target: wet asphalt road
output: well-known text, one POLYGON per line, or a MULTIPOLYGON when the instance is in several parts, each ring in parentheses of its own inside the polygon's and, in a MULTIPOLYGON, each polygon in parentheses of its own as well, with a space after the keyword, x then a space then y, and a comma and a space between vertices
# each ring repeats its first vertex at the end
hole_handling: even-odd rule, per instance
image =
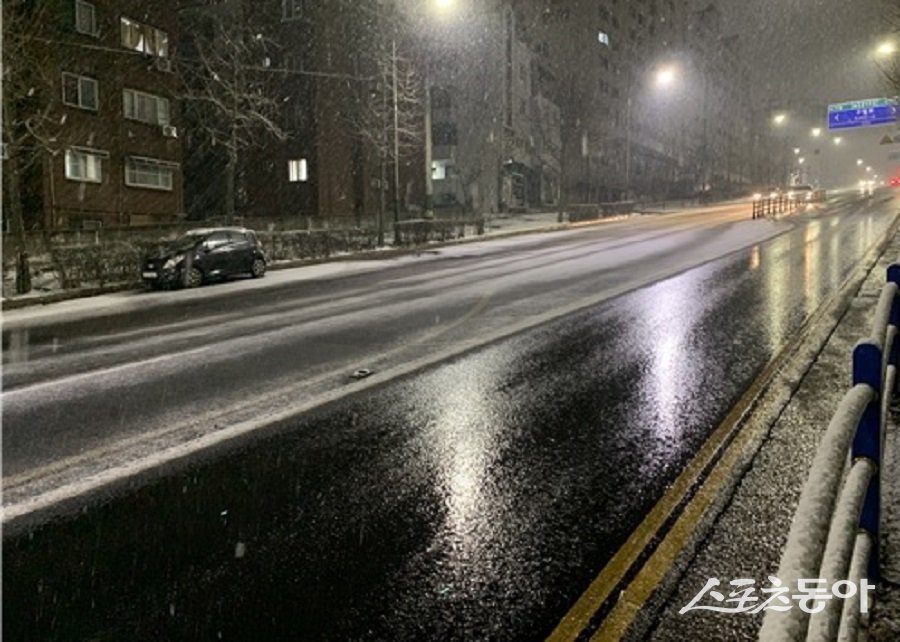
MULTIPOLYGON (((883 235, 895 211, 886 203, 860 203, 846 198, 826 213, 794 218, 789 232, 660 282, 313 410, 263 439, 175 471, 117 499, 88 507, 81 515, 9 537, 4 548, 4 630, 9 639, 387 639, 541 639, 548 634, 762 368, 818 306, 837 290, 855 262, 883 235)), ((50 399, 36 411, 16 406, 4 418, 4 463, 13 475, 59 452, 24 429, 37 425, 68 440, 64 418, 97 412, 92 431, 102 436, 117 420, 111 399, 65 404, 48 417, 57 389, 22 368, 10 387, 50 399)), ((41 355, 50 336, 91 344, 89 324, 31 332, 31 356, 41 355)), ((565 256, 571 256, 573 242, 585 242, 581 263, 590 266, 590 236, 569 238, 565 256)), ((115 328, 141 338, 141 349, 151 350, 137 320, 115 328)), ((209 368, 207 383, 229 380, 237 371, 209 368)), ((578 283, 583 288, 604 282, 599 269, 578 283)), ((252 372, 254 353, 249 349, 235 366, 252 372)), ((522 294, 494 292, 494 304, 522 294)), ((68 385, 86 385, 70 367, 68 385)), ((86 360, 103 358, 82 347, 86 360)), ((146 404, 137 410, 158 418, 146 404)))

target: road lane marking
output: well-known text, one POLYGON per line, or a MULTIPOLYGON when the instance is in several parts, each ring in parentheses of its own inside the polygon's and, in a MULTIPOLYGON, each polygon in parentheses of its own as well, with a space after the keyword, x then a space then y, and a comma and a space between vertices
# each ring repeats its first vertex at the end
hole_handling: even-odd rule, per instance
MULTIPOLYGON (((569 315, 583 311, 627 293, 667 280, 746 250, 752 245, 773 239, 793 230, 795 225, 787 224, 780 228, 769 230, 747 241, 735 241, 733 247, 710 256, 696 253, 674 265, 667 265, 651 271, 639 278, 541 314, 529 316, 517 323, 507 325, 491 334, 465 340, 435 354, 417 358, 410 362, 387 368, 360 382, 327 391, 305 401, 289 403, 266 415, 227 426, 155 453, 140 460, 127 461, 95 474, 88 473, 80 479, 4 507, 2 521, 5 526, 10 521, 51 508, 59 502, 71 499, 175 461, 184 459, 198 451, 225 442, 266 426, 277 424, 331 402, 440 363, 449 359, 569 315)), ((79 461, 95 459, 107 451, 102 447, 78 457, 79 461)), ((411 344, 406 344, 376 357, 381 359, 408 349, 411 344)), ((30 477, 22 483, 39 478, 43 467, 31 473, 22 473, 30 477)), ((430 341, 451 329, 437 328, 430 341)), ((260 404, 260 396, 243 405, 247 407, 260 404)), ((334 377, 330 372, 319 379, 334 377)), ((144 433, 150 440, 155 434, 144 433)), ((8 480, 4 480, 4 486, 9 489, 8 480)))
POLYGON ((859 261, 839 289, 810 316, 788 345, 781 350, 757 378, 666 492, 547 638, 548 642, 569 642, 581 637, 595 615, 637 562, 679 505, 683 504, 716 454, 724 446, 724 453, 688 503, 662 541, 639 570, 592 638, 592 642, 621 639, 662 580, 701 522, 701 518, 721 491, 751 438, 756 436, 756 431, 742 430, 741 419, 754 408, 777 374, 801 348, 813 327, 829 314, 832 307, 863 285, 865 277, 857 278, 861 266, 867 266, 866 275, 872 270, 897 231, 900 220, 900 214, 896 214, 887 230, 883 240, 873 245, 859 261), (727 440, 734 433, 734 440, 727 440))
MULTIPOLYGON (((176 425, 118 440, 63 459, 59 459, 38 468, 3 479, 3 487, 8 492, 37 479, 44 478, 90 461, 98 461, 124 452, 135 447, 151 443, 163 437, 184 431, 192 433, 191 426, 176 425)), ((437 328, 419 337, 414 341, 375 356, 374 360, 381 362, 392 358, 413 346, 430 342, 468 322, 482 313, 487 307, 494 293, 492 288, 481 295, 475 303, 463 316, 449 324, 437 328)), ((289 395, 297 389, 293 383, 270 392, 236 404, 214 415, 204 415, 201 421, 205 424, 215 424, 222 421, 225 417, 239 413, 289 395)), ((332 370, 304 383, 304 387, 314 387, 329 381, 340 381, 343 370, 332 370)))
POLYGON ((28 395, 38 393, 46 389, 61 386, 75 386, 89 379, 103 377, 149 366, 172 360, 181 360, 187 357, 210 351, 214 346, 205 346, 181 352, 161 355, 135 362, 126 363, 81 373, 74 374, 30 384, 12 389, 1 394, 0 398, 7 400, 22 395, 28 395))

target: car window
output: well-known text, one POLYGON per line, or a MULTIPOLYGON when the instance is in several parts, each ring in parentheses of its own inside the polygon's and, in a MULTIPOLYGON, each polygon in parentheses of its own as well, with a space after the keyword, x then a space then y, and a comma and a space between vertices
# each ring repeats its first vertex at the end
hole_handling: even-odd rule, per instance
POLYGON ((241 232, 235 231, 228 231, 230 242, 242 244, 247 242, 247 235, 241 232))
POLYGON ((205 240, 205 246, 209 249, 213 249, 228 244, 230 240, 228 232, 214 232, 205 240))

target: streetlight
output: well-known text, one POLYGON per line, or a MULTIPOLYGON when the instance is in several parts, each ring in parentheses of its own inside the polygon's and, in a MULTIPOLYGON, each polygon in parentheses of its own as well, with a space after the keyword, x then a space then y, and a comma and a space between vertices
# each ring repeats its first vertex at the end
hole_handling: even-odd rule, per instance
POLYGON ((820 137, 822 133, 822 129, 817 127, 811 130, 811 133, 812 137, 816 138, 820 137))
POLYGON ((836 137, 833 142, 834 142, 835 145, 840 145, 843 141, 842 137, 836 137))
POLYGON ((858 166, 862 166, 864 162, 863 159, 857 159, 856 163, 857 165, 858 166))
POLYGON ((800 157, 798 160, 798 164, 802 165, 803 164, 804 164, 806 160, 805 157, 800 157))
POLYGON ((793 153, 796 155, 799 155, 801 151, 802 150, 798 147, 793 149, 793 153))
POLYGON ((778 113, 773 118, 773 123, 778 126, 784 125, 787 119, 787 115, 783 113, 778 113))
POLYGON ((676 78, 676 74, 674 68, 670 67, 666 67, 658 71, 656 75, 656 82, 659 87, 667 87, 673 84, 676 78))
MULTIPOLYGON (((425 101, 424 109, 425 113, 425 120, 424 124, 425 134, 425 195, 424 218, 434 218, 433 149, 432 128, 431 82, 430 65, 427 59, 424 64, 425 76, 425 89, 424 93, 425 101)), ((433 0, 434 4, 439 12, 444 14, 450 11, 453 7, 455 0, 433 0)))
POLYGON ((892 41, 885 41, 877 47, 875 52, 878 57, 885 58, 892 56, 897 52, 897 45, 892 41))
MULTIPOLYGON (((626 147, 625 152, 626 156, 625 161, 625 192, 624 196, 626 201, 630 198, 631 184, 632 142, 632 125, 633 81, 630 77, 627 85, 626 108, 626 147)), ((677 77, 676 71, 674 66, 667 66, 658 70, 654 75, 655 84, 659 87, 666 88, 674 84, 677 77)))

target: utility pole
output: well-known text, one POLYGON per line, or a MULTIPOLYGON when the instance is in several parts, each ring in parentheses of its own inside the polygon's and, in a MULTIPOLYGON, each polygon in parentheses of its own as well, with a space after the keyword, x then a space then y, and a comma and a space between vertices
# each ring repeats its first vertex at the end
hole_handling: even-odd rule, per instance
POLYGON ((433 172, 433 151, 432 128, 432 110, 431 77, 429 63, 426 59, 425 64, 424 112, 425 146, 425 193, 424 218, 429 219, 434 217, 434 195, 433 172))
POLYGON ((626 101, 626 137, 625 180, 625 186, 624 201, 630 200, 631 186, 631 173, 632 151, 632 94, 631 79, 629 78, 626 101))
POLYGON ((395 245, 399 245, 400 241, 399 218, 400 204, 399 205, 400 194, 399 141, 399 106, 398 89, 397 66, 397 53, 396 36, 392 41, 392 81, 393 103, 393 124, 394 178, 394 241, 395 245))

